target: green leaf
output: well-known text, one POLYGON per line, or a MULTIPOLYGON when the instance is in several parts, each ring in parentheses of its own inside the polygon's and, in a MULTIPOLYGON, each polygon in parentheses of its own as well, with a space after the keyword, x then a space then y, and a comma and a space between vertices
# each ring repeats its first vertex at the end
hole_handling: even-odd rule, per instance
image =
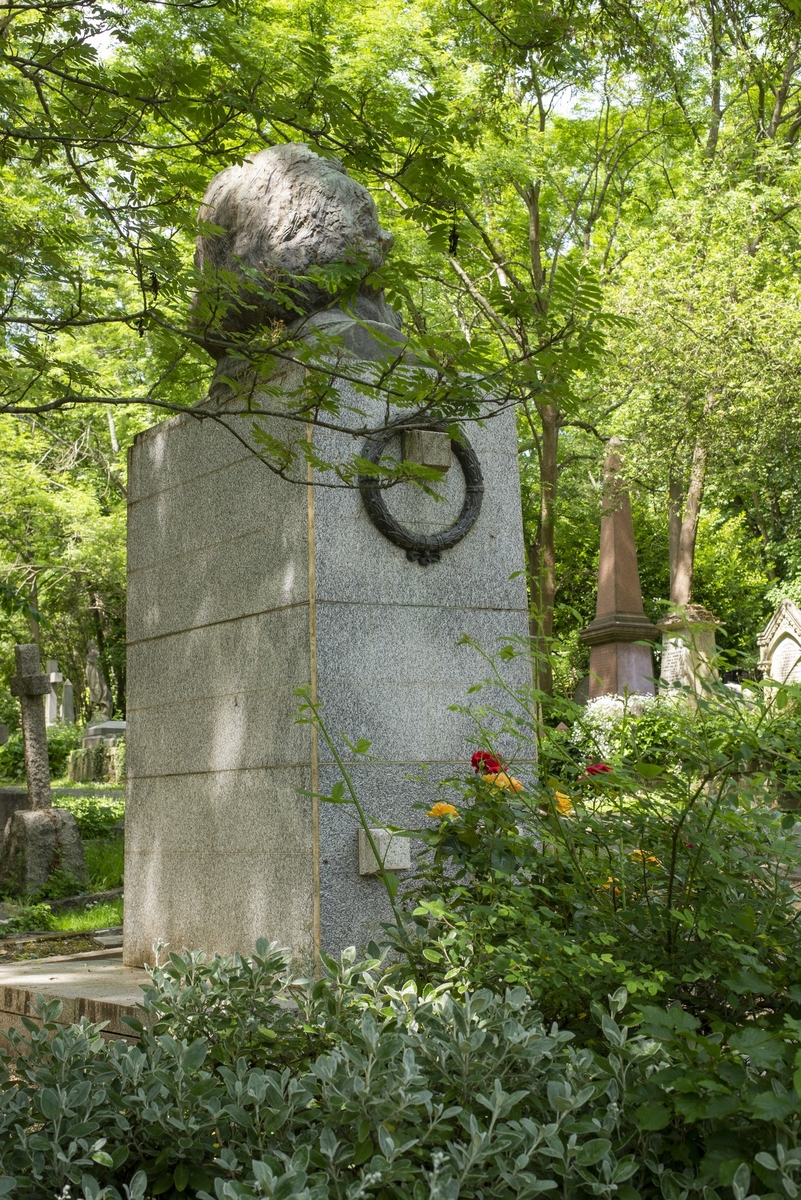
POLYGON ((650 779, 655 778, 664 773, 664 767, 651 763, 642 761, 635 764, 635 769, 643 778, 650 779))
POLYGON ((207 1042, 204 1038, 199 1038, 189 1046, 182 1056, 182 1065, 185 1071, 191 1073, 199 1069, 206 1057, 208 1050, 207 1042))
POLYGON ((798 1110, 798 1100, 794 1093, 780 1096, 771 1091, 765 1091, 756 1095, 751 1103, 752 1112, 757 1119, 768 1121, 782 1120, 798 1110))
POLYGON ((736 1170, 731 1183, 732 1189, 736 1200, 744 1200, 748 1194, 751 1176, 750 1170, 746 1163, 741 1163, 736 1170))
POLYGON ((183 1192, 186 1188, 189 1181, 189 1168, 185 1162, 181 1162, 176 1167, 173 1173, 173 1180, 175 1188, 179 1192, 183 1192))
POLYGON ((125 1188, 128 1200, 144 1200, 148 1184, 147 1176, 145 1172, 141 1170, 135 1173, 130 1183, 125 1188))
POLYGON ((61 1105, 57 1093, 51 1088, 43 1088, 39 1095, 39 1104, 42 1112, 48 1120, 55 1120, 61 1115, 61 1105))
POLYGON ((668 1125, 671 1119, 671 1112, 666 1106, 659 1104, 643 1104, 636 1111, 636 1124, 641 1130, 655 1131, 663 1128, 668 1125))
POLYGON ((369 1159, 373 1152, 373 1146, 372 1141, 369 1137, 364 1140, 359 1142, 356 1147, 354 1158, 354 1165, 358 1166, 361 1165, 369 1159))
POLYGON ((596 1164, 608 1154, 611 1148, 611 1143, 605 1139, 600 1138, 593 1139, 581 1145, 576 1156, 576 1160, 580 1166, 588 1166, 596 1164))

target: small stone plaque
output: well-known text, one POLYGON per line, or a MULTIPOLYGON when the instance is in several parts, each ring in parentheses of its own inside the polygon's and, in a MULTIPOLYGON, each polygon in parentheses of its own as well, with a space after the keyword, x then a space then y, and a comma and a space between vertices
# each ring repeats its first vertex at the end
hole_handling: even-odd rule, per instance
POLYGON ((410 430, 403 433, 403 456, 404 460, 417 464, 447 471, 451 465, 451 441, 447 433, 421 430, 410 430))
MULTIPOLYGON (((383 859, 384 869, 393 871, 410 869, 411 865, 409 840, 384 829, 378 828, 371 828, 370 832, 379 854, 383 859)), ((363 828, 358 830, 359 845, 359 870, 361 875, 379 875, 380 868, 363 828)))

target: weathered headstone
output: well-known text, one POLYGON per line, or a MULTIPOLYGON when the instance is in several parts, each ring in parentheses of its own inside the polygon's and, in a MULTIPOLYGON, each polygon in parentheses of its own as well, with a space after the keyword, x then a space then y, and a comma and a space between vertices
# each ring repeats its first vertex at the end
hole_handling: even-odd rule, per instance
POLYGON ((26 787, 19 787, 9 786, 0 788, 0 844, 2 840, 2 835, 9 818, 16 810, 28 810, 30 803, 26 787))
POLYGON ((49 675, 41 673, 40 653, 37 644, 15 646, 16 674, 10 681, 12 693, 20 698, 28 793, 29 811, 14 811, 6 823, 0 860, 0 890, 17 895, 33 895, 45 884, 53 871, 58 869, 81 886, 86 880, 86 866, 75 817, 65 809, 52 809, 44 706, 43 701, 51 686, 49 675))
POLYGON ((51 808, 46 810, 13 812, 6 825, 0 859, 0 889, 13 895, 28 896, 36 894, 48 881, 56 870, 73 884, 77 892, 86 885, 88 879, 84 853, 77 824, 72 814, 65 809, 51 808))
POLYGON ((716 640, 715 629, 721 624, 714 615, 701 605, 692 604, 668 614, 657 623, 657 627, 662 633, 662 655, 660 669, 660 691, 675 685, 681 685, 696 692, 702 692, 705 682, 718 679, 716 640))
MULTIPOLYGON (((460 443, 410 439, 407 450, 449 466, 437 503, 409 483, 383 495, 385 510, 412 535, 403 545, 379 528, 359 490, 303 487, 282 480, 251 455, 253 427, 247 417, 225 415, 236 436, 212 421, 181 415, 138 436, 130 454, 129 499, 125 963, 151 961, 154 941, 226 953, 251 950, 257 937, 272 936, 303 955, 365 941, 389 914, 380 880, 361 871, 357 826, 344 806, 314 803, 305 792, 330 793, 339 772, 311 725, 296 723, 299 685, 313 688, 331 732, 370 739, 373 758, 349 765, 356 786, 377 829, 420 821, 413 802, 435 800, 437 781, 469 768, 473 730, 467 717, 449 709, 483 673, 480 658, 460 639, 465 631, 492 652, 506 635, 526 635, 528 617, 514 415, 510 412, 465 429, 475 457, 460 443), (467 508, 472 516, 461 541, 444 550, 442 534, 467 508), (426 781, 414 781, 422 763, 429 764, 426 781)), ((235 270, 224 248, 252 273, 300 270, 344 257, 352 231, 363 254, 380 262, 387 244, 371 197, 335 163, 323 162, 304 147, 278 147, 224 173, 209 187, 205 216, 230 236, 202 247, 201 259, 235 270), (303 240, 303 257, 291 259, 294 237, 303 240)), ((340 331, 350 354, 349 373, 382 350, 370 331, 401 333, 382 295, 363 286, 352 314, 332 306, 330 296, 308 299, 313 320, 340 331)), ((313 434, 325 457, 345 458, 353 452, 352 438, 316 429, 313 434)), ((367 409, 363 394, 339 382, 343 414, 367 409)), ((511 685, 530 684, 529 664, 521 657, 504 665, 511 685)), ((304 371, 292 367, 280 379, 293 391, 304 371)), ((227 412, 220 384, 214 413, 227 412)), ((395 436, 395 455, 403 455, 401 435, 395 436)))
POLYGON ((57 659, 47 660, 45 673, 50 685, 45 697, 45 722, 47 726, 56 725, 59 719, 59 705, 56 684, 63 682, 63 676, 59 671, 57 659))
POLYGON ((589 699, 609 694, 655 694, 652 650, 648 643, 657 640, 659 633, 644 612, 630 502, 627 489, 621 474, 620 439, 612 438, 608 444, 604 470, 604 476, 596 617, 580 636, 591 647, 589 699))
POLYGON ((60 719, 63 724, 75 724, 74 687, 70 680, 66 679, 63 684, 60 708, 59 713, 60 719))
POLYGON ((801 611, 795 603, 788 599, 783 599, 780 603, 762 632, 756 636, 760 652, 759 666, 766 677, 780 683, 801 683, 801 611))

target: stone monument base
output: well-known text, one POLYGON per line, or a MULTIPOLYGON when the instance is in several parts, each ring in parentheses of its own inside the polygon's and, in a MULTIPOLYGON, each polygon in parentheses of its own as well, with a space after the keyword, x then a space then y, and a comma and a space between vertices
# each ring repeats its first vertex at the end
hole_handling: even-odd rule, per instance
POLYGON ((655 695, 653 656, 650 643, 658 636, 658 631, 642 613, 615 613, 596 618, 580 635, 590 646, 589 699, 610 694, 623 695, 628 694, 655 695))
MULTIPOLYGON (((298 688, 306 687, 322 703, 322 717, 347 759, 360 798, 375 828, 420 826, 442 779, 470 771, 476 726, 450 706, 469 701, 468 688, 486 676, 486 666, 462 635, 494 654, 508 637, 528 637, 528 618, 514 416, 511 411, 465 429, 483 475, 483 506, 469 533, 426 567, 377 529, 357 489, 303 486, 280 479, 251 453, 252 423, 245 417, 226 418, 241 440, 216 423, 188 412, 139 435, 129 455, 127 761, 125 962, 135 966, 151 960, 155 941, 212 952, 250 952, 262 936, 289 946, 306 969, 320 947, 330 954, 378 936, 391 911, 380 879, 360 871, 358 826, 349 807, 315 801, 313 793, 328 795, 341 776, 324 741, 308 723, 298 723, 298 688), (356 758, 340 739, 370 741, 370 756, 356 758)), ((409 483, 388 490, 385 505, 404 527, 431 536, 454 524, 465 502, 466 476, 454 460, 435 501, 409 483)), ((523 656, 501 664, 510 686, 530 686, 530 663, 523 656)), ((321 449, 333 462, 352 452, 352 441, 341 435, 321 449)), ((343 413, 365 407, 365 398, 343 388, 343 413)))

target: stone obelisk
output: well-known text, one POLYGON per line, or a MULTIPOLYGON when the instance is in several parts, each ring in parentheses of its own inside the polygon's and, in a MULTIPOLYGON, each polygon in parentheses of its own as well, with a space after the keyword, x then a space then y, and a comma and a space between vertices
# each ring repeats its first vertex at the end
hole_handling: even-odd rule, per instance
POLYGON ((580 636, 591 648, 589 698, 610 694, 655 694, 654 669, 650 643, 659 639, 660 633, 644 613, 629 495, 621 474, 620 439, 611 438, 605 459, 596 617, 580 636))

